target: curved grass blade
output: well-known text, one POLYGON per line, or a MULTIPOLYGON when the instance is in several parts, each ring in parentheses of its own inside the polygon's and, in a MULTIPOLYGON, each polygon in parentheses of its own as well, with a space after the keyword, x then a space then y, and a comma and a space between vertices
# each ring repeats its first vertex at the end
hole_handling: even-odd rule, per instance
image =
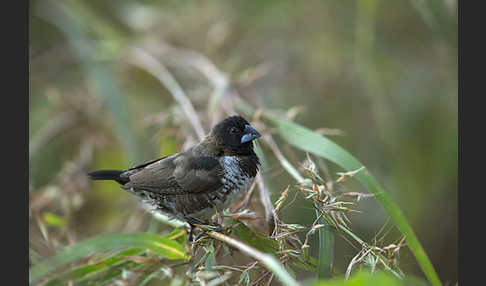
POLYGON ((58 276, 52 279, 46 283, 46 286, 64 285, 68 284, 69 280, 76 282, 98 274, 125 262, 127 262, 124 256, 135 255, 145 251, 137 248, 132 248, 120 252, 115 255, 96 263, 82 266, 74 269, 68 272, 58 276))
POLYGON ((29 283, 33 283, 42 277, 58 268, 95 253, 114 249, 127 247, 148 249, 160 256, 171 259, 189 259, 189 255, 186 255, 184 247, 180 244, 166 237, 154 234, 144 233, 112 233, 95 237, 66 248, 54 256, 46 259, 30 269, 29 274, 29 283))
MULTIPOLYGON (((131 271, 135 271, 141 268, 140 264, 132 261, 125 260, 124 262, 115 266, 110 268, 101 275, 95 275, 95 277, 91 277, 80 281, 73 285, 80 286, 106 285, 118 285, 115 283, 108 283, 111 282, 116 282, 112 280, 122 278, 124 272, 131 271)), ((68 284, 60 284, 63 285, 70 285, 68 284)))
MULTIPOLYGON (((361 271, 347 280, 343 280, 342 278, 336 278, 328 280, 319 280, 310 284, 310 286, 354 286, 363 285, 386 286, 403 286, 408 285, 403 281, 398 279, 383 272, 371 273, 365 271, 361 271)), ((416 285, 421 285, 420 283, 416 285)), ((414 285, 416 284, 409 284, 414 285)))
MULTIPOLYGON (((264 116, 276 126, 280 135, 290 144, 302 150, 324 158, 340 166, 346 170, 351 171, 363 167, 361 163, 345 150, 335 143, 327 138, 309 129, 289 121, 272 117, 264 116)), ((414 255, 422 270, 432 285, 442 285, 433 266, 401 210, 388 193, 368 170, 364 170, 356 174, 354 178, 361 182, 375 197, 386 211, 396 226, 405 236, 406 242, 414 255)))

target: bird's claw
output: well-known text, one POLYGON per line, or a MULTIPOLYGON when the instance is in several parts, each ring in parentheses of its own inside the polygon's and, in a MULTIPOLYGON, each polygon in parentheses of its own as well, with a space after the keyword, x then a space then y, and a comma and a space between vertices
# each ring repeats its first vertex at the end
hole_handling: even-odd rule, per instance
POLYGON ((194 243, 199 239, 206 233, 209 231, 221 232, 223 228, 220 224, 216 225, 212 225, 207 223, 202 222, 194 218, 190 217, 186 217, 186 220, 190 227, 189 233, 188 236, 188 241, 194 243), (201 230, 193 239, 194 229, 196 227, 197 227, 201 230))

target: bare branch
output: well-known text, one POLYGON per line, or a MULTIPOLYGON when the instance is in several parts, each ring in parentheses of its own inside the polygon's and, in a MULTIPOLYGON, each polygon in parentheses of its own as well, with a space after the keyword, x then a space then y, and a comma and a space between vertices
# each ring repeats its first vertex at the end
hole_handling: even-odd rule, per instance
POLYGON ((159 56, 163 57, 169 63, 175 63, 178 65, 188 66, 197 70, 208 79, 209 82, 213 85, 214 89, 209 102, 207 112, 211 120, 212 126, 221 119, 221 112, 215 112, 219 102, 227 113, 231 114, 235 113, 230 104, 225 100, 225 96, 230 89, 230 83, 228 77, 213 64, 212 61, 202 54, 194 51, 178 47, 173 47, 164 43, 148 44, 149 49, 159 56))
POLYGON ((199 139, 202 140, 205 136, 205 132, 194 108, 192 104, 179 84, 163 64, 153 56, 140 48, 133 48, 130 53, 129 62, 149 72, 161 82, 170 92, 174 98, 181 106, 187 117, 191 123, 199 139))
POLYGON ((263 137, 264 142, 265 141, 277 158, 281 164, 288 173, 299 183, 301 183, 305 180, 285 157, 282 153, 270 134, 266 133, 263 137))
POLYGON ((260 195, 260 199, 264 207, 265 213, 265 219, 267 224, 269 228, 269 234, 273 233, 274 228, 276 224, 275 219, 276 219, 274 207, 272 203, 270 198, 270 194, 264 183, 263 179, 260 173, 258 173, 256 177, 256 181, 260 191, 259 193, 260 195))

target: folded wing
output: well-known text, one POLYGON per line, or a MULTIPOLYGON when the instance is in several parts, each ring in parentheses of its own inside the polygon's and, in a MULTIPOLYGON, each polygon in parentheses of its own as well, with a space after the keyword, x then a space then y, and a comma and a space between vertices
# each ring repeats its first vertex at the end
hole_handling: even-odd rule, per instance
POLYGON ((220 179, 223 170, 217 159, 209 156, 196 156, 190 152, 186 152, 159 159, 136 167, 128 170, 124 176, 128 176, 129 182, 122 187, 126 189, 142 190, 164 195, 176 195, 208 192, 216 190, 222 187, 220 179))

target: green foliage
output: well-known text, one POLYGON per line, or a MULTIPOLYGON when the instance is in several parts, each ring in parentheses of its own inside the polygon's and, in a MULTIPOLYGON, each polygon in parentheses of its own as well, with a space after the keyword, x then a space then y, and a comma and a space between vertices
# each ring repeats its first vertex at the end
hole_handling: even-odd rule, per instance
POLYGON ((103 277, 111 276, 109 272, 113 273, 113 270, 122 267, 125 269, 129 268, 126 266, 136 266, 137 264, 126 260, 124 257, 125 256, 140 254, 144 252, 142 249, 134 248, 122 251, 115 255, 96 263, 90 264, 76 268, 66 273, 57 276, 46 283, 46 286, 65 285, 69 281, 79 281, 88 280, 92 276, 96 274, 103 273, 103 277), (108 271, 104 273, 104 271, 108 271))
POLYGON ((344 280, 341 278, 336 278, 329 280, 320 280, 309 284, 309 286, 371 286, 369 285, 378 286, 400 286, 425 285, 424 281, 415 280, 411 281, 401 280, 382 272, 372 273, 364 271, 361 271, 350 277, 348 280, 344 280))
MULTIPOLYGON (((363 168, 363 164, 341 147, 329 139, 311 130, 293 122, 275 117, 264 113, 261 115, 272 124, 276 126, 279 134, 289 143, 295 147, 307 152, 323 157, 351 172, 355 178, 361 182, 376 198, 387 212, 391 219, 403 234, 412 252, 415 256, 423 271, 429 280, 434 285, 442 285, 434 268, 426 254, 407 220, 400 209, 387 192, 368 170, 363 168)), ((319 273, 324 276, 329 276, 327 268, 330 263, 330 235, 322 233, 320 240, 321 246, 320 251, 325 261, 321 262, 319 273)), ((247 114, 252 114, 252 108, 242 101, 238 101, 238 107, 247 114)), ((295 172, 294 168, 286 168, 291 175, 295 172)), ((285 159, 282 165, 286 164, 285 159)))
POLYGON ((232 234, 234 235, 244 242, 253 247, 263 252, 268 253, 275 253, 278 249, 278 244, 276 241, 254 231, 242 224, 240 224, 232 230, 232 234))
MULTIPOLYGON (((441 253, 437 269, 443 281, 453 285, 457 276, 456 176, 457 166, 457 1, 318 1, 300 5, 292 1, 80 1, 37 0, 29 2, 29 32, 30 79, 29 116, 30 282, 47 281, 47 285, 103 285, 110 284, 147 285, 163 279, 162 285, 217 284, 264 284, 281 274, 299 280, 303 275, 321 278, 351 273, 349 280, 340 277, 314 283, 318 285, 421 285, 422 281, 408 282, 409 277, 421 269, 433 285, 440 285, 437 275, 411 226, 420 233, 429 254, 441 253), (284 139, 273 147, 262 138, 257 149, 258 155, 265 158, 262 168, 263 186, 258 185, 248 208, 228 220, 226 235, 271 256, 274 268, 249 257, 221 242, 204 236, 195 246, 187 243, 186 230, 177 228, 165 236, 156 235, 165 230, 156 223, 144 228, 152 217, 135 206, 135 199, 122 192, 116 183, 106 182, 89 183, 85 171, 96 169, 126 168, 145 160, 178 152, 198 139, 182 106, 173 96, 175 86, 192 102, 206 132, 216 119, 241 110, 236 102, 243 98, 260 109, 247 111, 248 118, 266 135, 284 139), (356 178, 381 204, 385 212, 365 204, 362 214, 348 221, 346 215, 355 209, 339 190, 326 190, 327 183, 340 184, 340 178, 356 178), (362 237, 370 237, 388 215, 402 236, 385 247, 362 237), (275 232, 270 236, 263 229, 262 193, 267 188, 278 215, 275 232), (328 175, 322 181, 302 163, 311 160, 312 155, 342 172, 336 182, 328 175), (152 56, 152 64, 166 68, 173 84, 158 80, 161 76, 132 56, 132 48, 140 49, 152 56), (409 247, 421 267, 416 267, 412 256, 398 256, 401 247, 409 247), (355 248, 343 248, 342 236, 355 248), (101 231, 126 233, 97 236, 101 231), (296 104, 306 107, 303 113, 300 107, 281 112, 296 104), (293 118, 298 114, 300 124, 282 118, 293 118), (281 158, 272 148, 281 148, 281 158), (300 150, 310 154, 305 161, 300 150), (191 255, 184 253, 191 246, 191 255)), ((370 194, 358 194, 354 203, 370 194)))
POLYGON ((43 217, 46 222, 49 226, 58 227, 62 227, 66 225, 66 220, 56 215, 49 212, 44 212, 43 215, 43 217))
POLYGON ((330 278, 332 275, 332 265, 334 262, 333 254, 334 250, 334 229, 329 225, 322 218, 318 220, 320 224, 321 223, 325 226, 318 230, 319 234, 319 249, 318 262, 317 273, 319 278, 330 278))
MULTIPOLYGON (((347 202, 341 201, 327 189, 327 184, 318 173, 315 164, 309 159, 304 169, 309 178, 305 179, 281 154, 279 159, 286 170, 301 183, 297 186, 314 205, 317 217, 310 229, 300 225, 278 222, 276 237, 267 237, 236 221, 236 226, 231 228, 231 234, 249 246, 278 258, 286 264, 317 273, 319 278, 330 277, 332 272, 334 245, 333 247, 334 231, 342 231, 361 244, 365 248, 351 262, 346 275, 348 275, 356 263, 365 263, 373 272, 380 261, 384 268, 398 277, 402 277, 398 268, 387 262, 388 258, 383 255, 386 250, 368 244, 351 232, 346 223, 346 212, 352 210, 347 207, 347 202), (307 254, 308 239, 317 229, 319 234, 319 252, 317 261, 307 254), (301 243, 294 231, 307 231, 305 243, 301 243), (289 239, 302 244, 299 250, 289 243, 289 239)), ((94 253, 122 247, 129 247, 133 250, 109 258, 95 264, 80 267, 63 274, 50 281, 48 285, 57 285, 67 280, 86 281, 107 281, 119 276, 128 270, 148 266, 123 259, 126 255, 138 253, 141 248, 149 249, 159 256, 174 259, 189 259, 182 245, 186 243, 184 230, 176 229, 165 237, 148 233, 124 234, 120 233, 110 234, 90 239, 67 248, 54 256, 39 263, 31 269, 30 278, 32 282, 61 267, 94 253), (101 272, 105 273, 94 280, 93 276, 101 272)), ((362 182, 384 206, 399 229, 409 237, 413 234, 407 222, 396 205, 371 175, 356 159, 343 149, 328 139, 293 122, 264 115, 276 127, 279 134, 293 146, 325 158, 345 168, 348 172, 341 173, 336 183, 341 182, 353 177, 362 182)), ((193 279, 201 279, 201 275, 215 278, 213 271, 219 267, 217 253, 213 242, 204 246, 205 251, 196 264, 202 266, 204 270, 195 272, 193 279)), ((287 200, 289 189, 288 187, 276 202, 276 213, 280 212, 287 200)), ((268 268, 277 276, 295 274, 291 268, 285 268, 289 273, 281 273, 282 267, 268 268)), ((384 276, 380 278, 361 278, 349 281, 349 283, 365 283, 368 279, 381 279, 386 282, 388 278, 384 276)), ((249 271, 244 270, 240 276, 240 281, 250 281, 249 271)), ((420 264, 430 264, 426 256, 415 255, 420 264)), ((433 281, 435 272, 424 267, 425 274, 433 281)), ((412 252, 424 251, 411 240, 412 252)), ((51 215, 49 220, 51 224, 58 221, 51 215)), ((154 269, 150 277, 154 277, 158 270, 154 269)), ((224 275, 230 275, 229 271, 224 275)))
MULTIPOLYGON (((330 140, 306 128, 292 122, 273 118, 269 118, 277 127, 280 135, 288 142, 292 145, 298 148, 325 158, 349 171, 354 171, 364 166, 345 150, 330 140)), ((403 234, 411 250, 414 254, 423 271, 433 285, 442 285, 431 263, 407 220, 400 209, 387 192, 368 170, 366 169, 355 174, 355 178, 361 182, 375 197, 381 204, 397 227, 403 234)))
MULTIPOLYGON (((82 258, 104 251, 127 247, 134 248, 145 248, 150 250, 159 256, 170 259, 181 259, 185 260, 189 258, 185 251, 184 247, 180 244, 166 237, 154 234, 144 233, 112 233, 95 237, 65 248, 54 256, 44 260, 30 269, 29 274, 29 279, 30 283, 34 282, 44 276, 61 267, 66 266, 82 258)), ((119 261, 118 258, 110 261, 101 263, 93 268, 105 267, 108 264, 112 264, 119 261)), ((81 269, 80 272, 84 273, 86 269, 81 269)), ((90 272, 93 266, 87 270, 90 272)), ((77 275, 78 271, 72 275, 77 275)))

